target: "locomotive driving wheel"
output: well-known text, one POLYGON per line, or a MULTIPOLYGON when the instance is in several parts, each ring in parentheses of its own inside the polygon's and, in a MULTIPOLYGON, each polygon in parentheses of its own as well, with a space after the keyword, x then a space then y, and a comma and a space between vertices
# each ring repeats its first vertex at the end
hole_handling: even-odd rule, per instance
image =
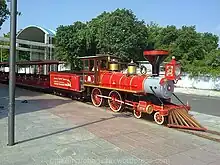
POLYGON ((91 95, 91 99, 94 106, 99 107, 101 106, 103 102, 103 98, 98 95, 102 95, 102 93, 100 89, 96 88, 95 87, 92 91, 91 95))
POLYGON ((142 112, 134 110, 133 112, 135 117, 135 118, 140 119, 142 116, 142 112))
POLYGON ((111 91, 109 94, 110 99, 108 99, 108 103, 110 107, 113 112, 119 112, 122 108, 122 98, 119 92, 115 91, 111 91))
POLYGON ((154 115, 154 119, 157 124, 162 125, 163 124, 165 120, 164 116, 160 115, 159 111, 158 113, 157 111, 154 115))

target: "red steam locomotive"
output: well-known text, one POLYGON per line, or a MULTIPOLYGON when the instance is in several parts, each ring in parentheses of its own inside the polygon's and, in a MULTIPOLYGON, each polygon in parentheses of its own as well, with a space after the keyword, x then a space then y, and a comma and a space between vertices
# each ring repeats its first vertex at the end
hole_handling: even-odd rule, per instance
MULTIPOLYGON (((118 57, 107 55, 87 56, 78 58, 83 62, 83 69, 80 71, 57 71, 52 71, 46 75, 42 75, 40 70, 44 65, 49 69, 51 65, 56 65, 56 67, 64 62, 56 61, 39 61, 17 62, 17 66, 32 65, 37 69, 37 73, 28 74, 24 73, 16 73, 16 85, 29 86, 36 88, 46 89, 55 92, 65 92, 73 97, 77 97, 82 99, 90 97, 94 106, 101 107, 106 100, 111 110, 115 112, 120 112, 125 108, 129 108, 133 110, 133 113, 136 118, 141 118, 143 113, 153 116, 154 120, 157 124, 163 124, 166 122, 169 127, 185 128, 199 130, 206 130, 202 126, 191 117, 188 113, 190 106, 184 104, 179 100, 183 105, 177 105, 172 103, 171 100, 172 95, 179 99, 174 93, 174 85, 180 77, 181 73, 181 66, 176 61, 174 56, 171 61, 165 65, 165 75, 161 76, 159 73, 160 65, 169 54, 167 51, 159 50, 152 50, 150 51, 144 51, 144 57, 152 64, 152 74, 142 73, 141 74, 137 73, 137 66, 132 60, 127 66, 127 71, 125 74, 122 70, 122 66, 123 66, 118 57)), ((8 72, 0 71, 0 81, 8 81, 8 72)), ((8 66, 8 63, 0 63, 0 66, 8 66)))

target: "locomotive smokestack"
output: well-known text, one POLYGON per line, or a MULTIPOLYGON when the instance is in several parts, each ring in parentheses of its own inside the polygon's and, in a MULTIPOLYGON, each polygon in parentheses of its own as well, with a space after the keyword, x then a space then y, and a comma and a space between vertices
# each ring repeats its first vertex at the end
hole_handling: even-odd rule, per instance
POLYGON ((157 76, 159 76, 160 68, 160 64, 158 63, 153 65, 152 66, 152 75, 157 76))
POLYGON ((143 54, 146 60, 148 60, 152 66, 152 72, 153 76, 159 76, 160 68, 160 64, 166 59, 169 54, 168 55, 168 51, 160 50, 153 50, 149 51, 144 51, 143 54))

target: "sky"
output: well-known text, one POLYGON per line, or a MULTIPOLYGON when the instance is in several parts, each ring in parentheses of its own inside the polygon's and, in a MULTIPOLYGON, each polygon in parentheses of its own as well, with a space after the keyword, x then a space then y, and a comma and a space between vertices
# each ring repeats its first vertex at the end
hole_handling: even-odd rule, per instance
MULTIPOLYGON (((17 17, 17 31, 29 25, 38 25, 50 29, 54 30, 61 25, 69 25, 76 21, 89 21, 105 11, 113 11, 118 8, 124 8, 132 10, 139 20, 144 20, 146 24, 152 21, 162 26, 173 25, 177 26, 178 28, 184 25, 190 26, 195 25, 198 32, 210 32, 216 34, 220 37, 220 0, 110 0, 108 1, 100 0, 32 0, 18 0, 18 11, 22 12, 22 15, 17 17)), ((0 31, 0 36, 10 31, 10 20, 7 20, 3 25, 0 31)))

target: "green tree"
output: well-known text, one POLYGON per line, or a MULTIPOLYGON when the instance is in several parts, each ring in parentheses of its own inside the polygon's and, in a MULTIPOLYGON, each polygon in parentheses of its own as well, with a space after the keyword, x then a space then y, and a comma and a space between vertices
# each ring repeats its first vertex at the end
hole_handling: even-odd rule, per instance
MULTIPOLYGON (((9 49, 0 49, 0 53, 1 59, 0 59, 3 63, 4 62, 8 61, 9 53, 9 49)), ((9 45, 9 43, 7 42, 0 41, 0 45, 10 46, 9 45)), ((6 33, 8 34, 3 34, 3 37, 8 38, 10 37, 10 32, 6 33)))
POLYGON ((217 49, 218 48, 218 44, 219 38, 218 36, 211 33, 205 32, 207 33, 200 33, 201 36, 204 49, 204 51, 206 51, 208 53, 212 51, 217 49))
POLYGON ((183 65, 185 65, 189 63, 191 64, 192 63, 194 59, 199 59, 204 57, 204 53, 202 50, 201 39, 200 35, 196 32, 195 27, 196 26, 192 26, 188 27, 184 26, 178 31, 178 36, 174 42, 172 44, 170 48, 171 48, 172 55, 173 55, 178 59, 176 60, 181 60, 183 65))
POLYGON ((214 49, 210 51, 212 52, 207 53, 207 54, 204 59, 200 60, 195 60, 192 65, 192 66, 189 71, 189 72, 194 73, 191 75, 196 76, 200 74, 206 74, 214 76, 219 76, 220 74, 220 50, 216 49, 214 49))
POLYGON ((175 56, 177 60, 181 62, 183 70, 190 73, 194 76, 200 74, 210 74, 215 75, 220 72, 218 72, 220 63, 219 58, 219 49, 217 51, 219 38, 215 35, 211 33, 198 33, 195 26, 183 26, 179 29, 172 25, 166 27, 162 27, 155 23, 151 23, 147 25, 148 32, 149 38, 148 36, 148 41, 151 46, 151 48, 156 49, 164 49, 170 51, 170 57, 166 59, 169 60, 173 56, 175 56))
POLYGON ((3 24, 5 21, 6 20, 8 19, 8 15, 10 14, 8 8, 7 9, 7 4, 5 0, 0 0, 0 31, 3 24))
POLYGON ((180 60, 182 63, 184 70, 193 73, 194 75, 204 73, 204 74, 211 73, 214 68, 211 67, 209 63, 207 66, 207 61, 210 61, 208 56, 212 57, 216 56, 212 54, 218 53, 217 52, 213 50, 216 50, 218 46, 218 37, 215 35, 210 34, 212 33, 200 33, 196 32, 196 30, 195 26, 191 26, 189 27, 183 26, 181 30, 180 31, 179 36, 176 43, 176 47, 174 47, 174 50, 180 50, 179 52, 183 53, 182 54, 182 58, 181 56, 180 60))
MULTIPOLYGON (((0 51, 1 61, 8 61, 9 56, 10 52, 9 49, 1 49, 0 51)), ((19 59, 17 60, 30 60, 30 52, 28 51, 19 51, 19 59)), ((10 46, 10 44, 11 43, 7 42, 0 41, 0 45, 10 46)), ((30 46, 25 44, 18 44, 21 46, 19 47, 30 48, 30 46)), ((10 32, 6 33, 8 34, 3 34, 3 37, 8 38, 10 38, 10 32)), ((16 32, 19 33, 19 32, 20 31, 16 32)))
POLYGON ((151 49, 157 49, 159 40, 159 35, 160 37, 161 30, 162 30, 164 29, 157 24, 153 22, 150 22, 150 23, 146 25, 148 36, 146 39, 146 43, 148 43, 148 48, 151 49))
POLYGON ((128 60, 132 59, 137 60, 141 59, 143 56, 143 50, 148 46, 146 38, 148 37, 147 29, 145 25, 144 21, 139 21, 136 17, 131 10, 121 9, 116 9, 115 11, 107 13, 108 12, 104 12, 96 18, 92 20, 88 23, 88 35, 92 42, 94 47, 96 44, 96 53, 107 54, 113 54, 118 56, 124 60, 128 60))
MULTIPOLYGON (((7 5, 6 0, 0 0, 0 31, 3 24, 8 18, 10 14, 10 12, 7 5)), ((19 15, 20 17, 21 14, 22 13, 17 11, 17 15, 19 15)))
POLYGON ((116 55, 120 57, 124 60, 132 60, 130 59, 138 60, 142 58, 143 51, 147 46, 146 39, 148 35, 147 29, 143 21, 139 21, 133 13, 129 10, 122 9, 118 9, 112 12, 104 12, 95 18, 88 22, 84 23, 78 21, 71 25, 65 26, 61 26, 57 28, 56 41, 56 52, 58 59, 68 61, 75 69, 78 65, 78 61, 75 57, 82 56, 100 54, 112 54, 116 55))
POLYGON ((80 68, 79 64, 80 66, 79 60, 76 60, 77 57, 81 56, 85 56, 87 52, 86 49, 86 24, 78 21, 73 24, 74 25, 64 26, 59 26, 57 29, 56 37, 55 41, 56 51, 56 55, 59 60, 63 60, 69 62, 71 65, 72 69, 78 69, 80 68))
MULTIPOLYGON (((166 59, 166 61, 169 61, 171 58, 172 53, 174 55, 175 53, 173 52, 178 50, 176 49, 174 49, 176 40, 179 36, 179 31, 174 25, 170 25, 166 27, 162 27, 155 23, 151 22, 151 23, 147 25, 148 33, 148 39, 147 39, 151 49, 164 50, 170 51, 171 55, 166 59)), ((176 56, 177 60, 179 56, 177 55, 180 53, 176 53, 177 57, 176 56)))

